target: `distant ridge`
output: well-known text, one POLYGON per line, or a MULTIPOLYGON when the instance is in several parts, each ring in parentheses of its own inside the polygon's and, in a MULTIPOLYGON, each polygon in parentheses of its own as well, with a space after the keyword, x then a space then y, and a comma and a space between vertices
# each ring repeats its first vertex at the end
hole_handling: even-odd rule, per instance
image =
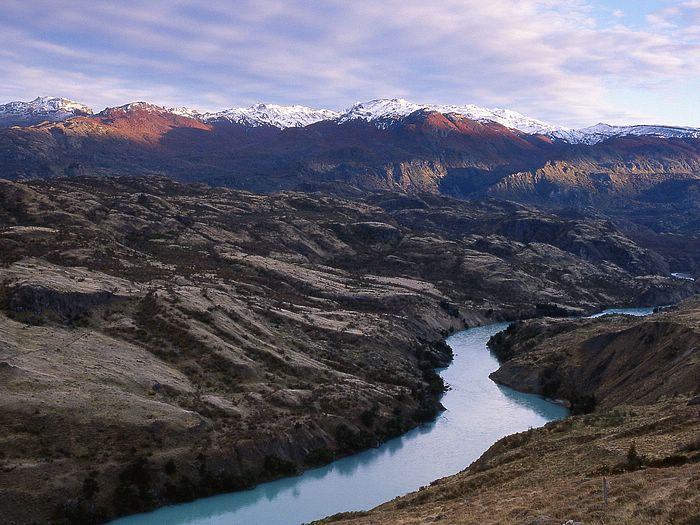
POLYGON ((29 102, 15 101, 0 105, 0 127, 8 127, 16 125, 26 126, 38 124, 45 121, 55 122, 78 116, 92 115, 92 109, 85 105, 65 98, 41 96, 29 102))
MULTIPOLYGON (((596 144, 611 138, 631 135, 667 138, 700 138, 700 128, 652 125, 614 126, 602 123, 583 128, 569 128, 557 126, 532 118, 511 110, 499 108, 486 108, 470 104, 463 105, 419 104, 403 99, 377 99, 365 102, 358 102, 343 112, 326 109, 316 109, 300 105, 255 104, 249 107, 235 107, 216 112, 203 112, 187 107, 168 108, 144 102, 135 102, 103 110, 98 116, 117 111, 126 112, 134 110, 171 114, 196 120, 207 124, 226 123, 254 128, 263 127, 282 129, 304 127, 322 122, 335 122, 340 125, 359 120, 374 123, 379 129, 385 129, 418 111, 424 111, 455 115, 479 122, 494 122, 513 130, 532 135, 543 135, 553 140, 576 144, 596 144)), ((14 101, 0 106, 0 127, 35 125, 45 121, 56 122, 79 116, 93 116, 92 108, 61 97, 39 97, 29 102, 14 101)))

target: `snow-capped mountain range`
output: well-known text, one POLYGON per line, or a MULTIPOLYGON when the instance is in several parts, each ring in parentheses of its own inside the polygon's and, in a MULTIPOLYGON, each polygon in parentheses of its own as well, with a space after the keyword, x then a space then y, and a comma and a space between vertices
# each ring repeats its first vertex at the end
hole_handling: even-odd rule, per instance
POLYGON ((402 99, 379 99, 366 102, 356 103, 338 118, 341 123, 357 119, 375 122, 382 126, 390 125, 390 122, 403 118, 417 111, 433 111, 445 114, 457 114, 464 117, 481 122, 490 121, 499 123, 509 128, 532 134, 545 134, 554 132, 562 129, 557 127, 510 110, 496 108, 489 109, 473 105, 442 105, 418 104, 402 99))
POLYGON ((650 125, 618 126, 613 126, 604 123, 600 123, 589 127, 577 129, 571 129, 561 128, 551 133, 547 133, 550 137, 568 142, 574 144, 586 144, 593 145, 613 137, 631 136, 653 136, 667 138, 700 138, 700 128, 650 125))
MULTIPOLYGON (((556 140, 576 144, 596 144, 612 137, 632 135, 644 135, 668 138, 700 137, 700 128, 662 126, 652 125, 616 126, 600 123, 589 127, 576 129, 557 126, 505 109, 480 107, 472 104, 460 105, 418 104, 402 99, 377 99, 366 102, 359 102, 342 112, 325 109, 315 109, 299 105, 256 104, 247 108, 236 107, 216 112, 204 112, 184 107, 168 108, 143 102, 137 102, 102 111, 98 116, 136 110, 174 114, 207 123, 227 122, 251 127, 300 128, 323 121, 331 121, 341 124, 361 120, 374 123, 378 128, 387 128, 416 111, 433 111, 445 114, 455 114, 480 122, 495 122, 508 128, 529 134, 541 134, 556 140)), ((0 127, 33 125, 46 121, 55 122, 78 116, 93 115, 92 109, 84 105, 64 98, 40 97, 30 102, 12 102, 0 106, 0 127)))
POLYGON ((155 105, 144 102, 136 102, 113 108, 107 108, 96 115, 101 116, 118 112, 125 113, 136 110, 171 114, 194 119, 207 123, 224 121, 249 127, 256 127, 269 126, 284 129, 292 127, 303 127, 324 120, 335 120, 341 115, 334 111, 322 109, 318 110, 299 105, 287 106, 272 104, 256 104, 248 108, 231 108, 217 112, 201 112, 195 109, 184 107, 169 108, 155 105))
POLYGON ((336 112, 325 109, 314 109, 300 105, 284 106, 272 104, 256 104, 248 108, 233 108, 214 113, 206 113, 200 116, 201 119, 208 122, 225 120, 230 122, 254 127, 263 126, 271 126, 283 129, 293 127, 302 127, 326 120, 336 120, 340 115, 336 112))

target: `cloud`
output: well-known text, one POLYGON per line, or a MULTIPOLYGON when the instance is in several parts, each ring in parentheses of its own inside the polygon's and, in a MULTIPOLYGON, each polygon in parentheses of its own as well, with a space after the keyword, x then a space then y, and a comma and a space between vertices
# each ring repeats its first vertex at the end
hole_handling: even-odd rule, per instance
POLYGON ((612 26, 595 17, 594 4, 581 0, 437 0, 431 4, 422 0, 346 1, 334 0, 212 0, 203 7, 193 0, 124 0, 118 4, 73 0, 56 5, 52 0, 3 0, 4 22, 0 22, 0 75, 9 80, 0 85, 0 98, 30 98, 40 93, 57 93, 100 107, 141 99, 167 105, 189 105, 209 110, 261 101, 297 103, 341 109, 357 100, 401 96, 422 102, 467 103, 508 107, 545 120, 577 125, 609 118, 628 120, 653 117, 647 109, 611 103, 615 90, 635 90, 651 94, 681 78, 685 82, 700 77, 700 43, 696 32, 700 2, 695 0, 651 13, 644 29, 627 27, 618 16, 612 26))

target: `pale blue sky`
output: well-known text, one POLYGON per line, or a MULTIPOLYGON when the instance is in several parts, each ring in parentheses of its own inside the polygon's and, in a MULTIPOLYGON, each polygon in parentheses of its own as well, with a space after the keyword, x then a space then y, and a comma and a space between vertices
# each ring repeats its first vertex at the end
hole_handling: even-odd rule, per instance
POLYGON ((700 126, 700 0, 433 0, 248 0, 199 2, 195 0, 123 0, 119 3, 95 0, 2 0, 0 31, 0 101, 31 99, 41 94, 64 96, 98 108, 140 100, 171 106, 184 105, 207 111, 261 102, 295 103, 340 110, 359 100, 400 96, 414 101, 507 107, 561 125, 581 126, 603 121, 613 123, 640 122, 700 126))

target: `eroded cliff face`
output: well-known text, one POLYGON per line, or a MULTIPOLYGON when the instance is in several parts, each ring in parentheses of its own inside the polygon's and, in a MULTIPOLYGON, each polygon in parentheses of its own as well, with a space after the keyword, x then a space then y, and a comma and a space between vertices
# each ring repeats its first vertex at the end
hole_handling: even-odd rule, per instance
POLYGON ((22 183, 0 182, 0 390, 2 459, 0 513, 11 522, 100 519, 212 493, 238 489, 371 446, 436 415, 442 384, 432 368, 448 364, 452 354, 440 341, 447 333, 490 320, 581 313, 607 304, 689 295, 696 285, 662 276, 668 269, 663 258, 636 244, 605 222, 565 218, 509 203, 494 201, 467 203, 430 195, 367 194, 361 201, 316 194, 284 193, 265 196, 201 186, 183 186, 161 178, 76 178, 22 183), (534 225, 545 225, 552 238, 542 238, 534 225))
POLYGON ((621 316, 574 320, 541 319, 516 323, 490 342, 496 353, 505 362, 492 376, 494 380, 518 389, 570 400, 578 411, 589 412, 502 439, 461 473, 433 482, 430 486, 366 512, 341 514, 319 522, 359 525, 440 524, 529 524, 578 522, 585 523, 697 523, 700 506, 700 300, 694 299, 644 319, 621 316), (608 484, 608 502, 603 499, 602 486, 604 478, 608 484))
POLYGON ((589 411, 598 406, 603 409, 625 404, 650 403, 662 398, 700 393, 700 323, 700 302, 694 300, 648 318, 640 319, 628 316, 616 316, 576 321, 560 321, 549 319, 516 323, 491 339, 490 344, 498 356, 504 360, 500 369, 492 374, 492 380, 519 390, 569 400, 576 409, 589 411))

